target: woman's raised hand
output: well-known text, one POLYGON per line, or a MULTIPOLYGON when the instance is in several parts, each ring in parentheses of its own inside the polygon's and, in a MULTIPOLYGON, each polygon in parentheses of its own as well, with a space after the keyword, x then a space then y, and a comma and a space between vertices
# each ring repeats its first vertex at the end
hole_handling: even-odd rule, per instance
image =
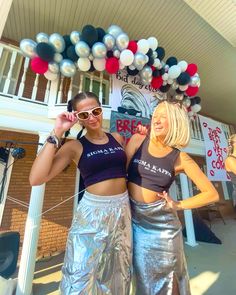
POLYGON ((65 131, 69 130, 72 126, 78 122, 78 119, 76 115, 76 112, 64 112, 60 114, 59 114, 56 119, 54 130, 57 136, 62 136, 65 131))

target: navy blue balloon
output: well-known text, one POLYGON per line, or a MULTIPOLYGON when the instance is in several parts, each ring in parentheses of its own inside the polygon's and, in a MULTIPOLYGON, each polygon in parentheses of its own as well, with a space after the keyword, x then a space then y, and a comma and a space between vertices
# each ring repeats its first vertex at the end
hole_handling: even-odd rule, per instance
POLYGON ((78 59, 78 55, 76 54, 75 47, 76 46, 72 45, 68 47, 66 51, 66 54, 68 58, 74 62, 76 62, 78 59))
POLYGON ((165 93, 169 90, 171 85, 169 84, 165 84, 167 85, 163 85, 158 89, 162 92, 165 93))
POLYGON ((95 28, 91 25, 87 25, 83 27, 81 36, 81 40, 85 42, 90 46, 88 47, 92 47, 98 40, 98 33, 96 29, 97 28, 95 28))
POLYGON ((153 57, 149 57, 149 61, 147 63, 148 66, 152 66, 154 63, 154 58, 153 57))
POLYGON ((191 103, 191 106, 195 105, 196 103, 197 105, 196 98, 195 97, 190 99, 191 103))
POLYGON ((185 91, 181 91, 178 87, 176 90, 177 95, 178 94, 183 94, 184 92, 185 91))
POLYGON ((156 51, 157 53, 157 58, 161 60, 165 57, 165 51, 163 47, 157 47, 156 51))
POLYGON ((113 52, 114 51, 110 50, 106 52, 108 53, 106 54, 108 58, 113 57, 113 52))
POLYGON ((160 69, 160 73, 161 75, 165 74, 165 69, 163 68, 160 69))
POLYGON ((132 70, 127 67, 127 71, 129 75, 134 76, 138 74, 139 72, 140 71, 136 69, 132 70))
POLYGON ((103 42, 103 38, 106 34, 106 33, 103 28, 98 27, 96 30, 97 30, 98 37, 98 41, 101 42, 103 42))
POLYGON ((172 65, 177 65, 178 62, 176 57, 170 57, 166 60, 166 64, 170 66, 168 67, 174 66, 172 65))
POLYGON ((177 81, 179 85, 186 85, 190 82, 190 78, 191 78, 189 74, 186 72, 181 73, 178 77, 177 80, 177 81))
POLYGON ((65 42, 65 45, 66 49, 72 45, 73 45, 70 39, 70 35, 64 35, 63 38, 65 42))
POLYGON ((55 52, 55 51, 54 47, 50 44, 43 42, 41 42, 37 44, 36 48, 36 52, 39 57, 43 60, 48 62, 53 61, 54 56, 55 52))
POLYGON ((94 68, 93 62, 91 62, 91 66, 90 67, 89 72, 93 72, 97 69, 94 68))
POLYGON ((152 74, 153 77, 157 77, 160 76, 160 71, 157 69, 155 69, 152 74))
POLYGON ((150 48, 146 54, 149 58, 152 57, 153 53, 153 50, 150 48))
POLYGON ((201 102, 201 98, 198 96, 197 96, 194 98, 196 102, 196 104, 200 104, 201 102))

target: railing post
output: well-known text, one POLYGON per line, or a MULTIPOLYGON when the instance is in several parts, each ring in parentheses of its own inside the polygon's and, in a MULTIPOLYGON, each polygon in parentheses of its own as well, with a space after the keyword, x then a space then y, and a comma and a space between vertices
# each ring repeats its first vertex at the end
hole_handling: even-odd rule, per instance
POLYGON ((56 80, 51 81, 50 86, 49 94, 48 99, 48 106, 50 107, 54 107, 56 103, 57 99, 58 91, 58 86, 60 79, 61 78, 57 78, 56 80))
POLYGON ((13 50, 12 55, 10 63, 10 68, 8 72, 7 79, 6 79, 3 91, 3 93, 8 93, 9 89, 12 76, 12 73, 15 62, 16 61, 17 51, 14 51, 13 50))
POLYGON ((18 92, 18 96, 21 97, 23 96, 24 88, 25 86, 26 74, 29 64, 30 59, 29 58, 25 58, 24 67, 24 69, 20 84, 18 92))

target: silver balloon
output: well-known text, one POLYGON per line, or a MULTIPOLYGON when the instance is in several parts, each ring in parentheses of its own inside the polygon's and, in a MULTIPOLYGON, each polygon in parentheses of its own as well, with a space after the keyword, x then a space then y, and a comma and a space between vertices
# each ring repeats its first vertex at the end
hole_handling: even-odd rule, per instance
POLYGON ((60 72, 66 77, 71 77, 75 75, 76 71, 76 67, 75 65, 71 60, 67 59, 63 59, 60 64, 60 72))
POLYGON ((50 35, 49 39, 49 43, 53 45, 56 51, 56 52, 60 53, 64 51, 65 49, 65 42, 63 38, 60 34, 56 33, 52 33, 54 34, 50 35))
POLYGON ((49 62, 48 66, 48 70, 52 73, 57 74, 59 71, 59 65, 55 62, 49 62))
POLYGON ((56 63, 60 63, 63 59, 63 56, 59 53, 55 53, 54 56, 54 60, 56 63))
POLYGON ((97 42, 93 45, 92 49, 92 53, 95 58, 102 58, 106 57, 107 50, 105 45, 101 42, 97 42))
POLYGON ((146 58, 144 54, 142 53, 136 53, 134 56, 134 61, 133 63, 136 68, 140 70, 141 69, 143 68, 146 63, 146 58))
POLYGON ((24 39, 22 40, 21 40, 20 44, 20 48, 24 56, 31 58, 33 58, 36 54, 35 50, 37 45, 38 44, 34 41, 30 39, 24 39))
POLYGON ((36 39, 37 43, 42 43, 40 42, 48 43, 49 42, 49 38, 48 34, 44 33, 45 32, 41 32, 36 35, 36 39))
POLYGON ((108 28, 107 33, 110 34, 116 38, 119 37, 117 36, 123 32, 121 28, 119 26, 115 25, 112 25, 108 28))
POLYGON ((140 72, 139 74, 142 80, 144 79, 145 80, 150 80, 151 77, 152 79, 152 70, 150 66, 144 66, 144 67, 140 72))
POLYGON ((110 34, 106 34, 103 38, 103 42, 108 50, 114 49, 113 48, 115 45, 115 40, 114 36, 110 34))
POLYGON ((122 33, 117 36, 116 40, 116 44, 119 50, 121 50, 121 51, 127 48, 129 43, 129 38, 127 34, 122 32, 122 33))
POLYGON ((191 77, 190 82, 190 86, 197 87, 195 86, 200 87, 200 80, 199 75, 196 75, 195 73, 195 75, 191 77))
POLYGON ((117 49, 113 51, 113 56, 117 58, 121 57, 120 56, 120 51, 117 49))
POLYGON ((81 33, 77 31, 72 31, 70 35, 70 40, 74 45, 80 41, 81 33))
POLYGON ((87 43, 83 41, 79 41, 75 46, 75 50, 77 55, 82 58, 88 57, 90 54, 90 49, 87 43))

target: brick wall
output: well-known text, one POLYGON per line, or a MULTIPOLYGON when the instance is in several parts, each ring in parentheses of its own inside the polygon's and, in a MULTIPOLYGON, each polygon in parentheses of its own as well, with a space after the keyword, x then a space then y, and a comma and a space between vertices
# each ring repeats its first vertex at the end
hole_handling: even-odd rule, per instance
MULTIPOLYGON (((45 214, 42 219, 38 247, 37 257, 42 256, 47 256, 54 252, 64 250, 67 237, 68 229, 71 223, 73 207, 73 198, 67 202, 55 209, 45 214)), ((36 154, 37 146, 32 144, 28 145, 18 145, 22 147, 26 150, 26 154, 25 158, 16 161, 13 166, 8 192, 8 195, 15 198, 28 203, 30 202, 31 187, 28 180, 31 167, 36 154)), ((74 195, 74 187, 76 170, 75 165, 71 164, 71 166, 64 172, 59 175, 53 180, 46 184, 45 198, 44 200, 43 211, 44 211, 64 200, 68 197, 74 195)), ((1 230, 10 230, 19 231, 21 236, 21 246, 24 236, 24 231, 27 214, 27 209, 7 200, 4 212, 1 230)), ((6 131, 0 131, 0 138, 3 140, 9 140, 29 142, 38 142, 38 138, 36 135, 6 131)), ((5 146, 1 142, 0 146, 5 146)))

